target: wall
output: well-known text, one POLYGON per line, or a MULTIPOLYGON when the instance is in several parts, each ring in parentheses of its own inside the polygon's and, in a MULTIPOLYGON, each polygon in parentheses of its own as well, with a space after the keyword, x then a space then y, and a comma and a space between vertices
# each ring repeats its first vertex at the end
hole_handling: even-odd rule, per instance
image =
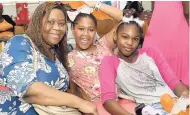
MULTIPOLYGON (((14 20, 16 16, 16 7, 15 3, 10 3, 12 4, 3 4, 4 8, 4 10, 3 14, 5 14, 11 16, 13 19, 14 20)), ((39 4, 35 3, 30 3, 31 4, 28 4, 29 16, 29 18, 39 4)))
POLYGON ((144 10, 151 10, 151 5, 152 7, 151 1, 142 1, 142 3, 144 10))

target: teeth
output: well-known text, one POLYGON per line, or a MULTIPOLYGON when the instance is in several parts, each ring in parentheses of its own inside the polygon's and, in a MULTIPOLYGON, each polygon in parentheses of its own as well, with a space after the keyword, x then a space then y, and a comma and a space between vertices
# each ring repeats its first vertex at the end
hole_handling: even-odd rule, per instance
POLYGON ((86 40, 81 40, 84 41, 88 41, 86 40))
POLYGON ((83 39, 82 41, 81 39, 81 42, 86 44, 88 41, 87 39, 83 39))

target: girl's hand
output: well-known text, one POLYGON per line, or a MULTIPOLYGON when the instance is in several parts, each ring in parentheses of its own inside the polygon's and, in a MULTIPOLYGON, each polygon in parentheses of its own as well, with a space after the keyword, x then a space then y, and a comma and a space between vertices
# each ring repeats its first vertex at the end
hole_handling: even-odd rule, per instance
POLYGON ((181 97, 181 96, 188 97, 189 97, 189 88, 187 88, 187 86, 182 83, 178 83, 175 87, 173 91, 174 92, 176 96, 181 97))
POLYGON ((92 8, 96 6, 96 2, 94 1, 84 1, 86 5, 92 8))

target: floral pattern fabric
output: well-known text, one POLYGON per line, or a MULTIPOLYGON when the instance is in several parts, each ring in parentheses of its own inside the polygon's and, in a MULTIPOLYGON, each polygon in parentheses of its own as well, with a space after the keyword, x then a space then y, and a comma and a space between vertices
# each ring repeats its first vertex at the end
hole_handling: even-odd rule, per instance
POLYGON ((35 82, 42 82, 47 85, 51 87, 55 88, 63 92, 67 90, 69 83, 69 79, 68 74, 66 70, 58 59, 56 57, 56 61, 54 61, 45 56, 39 52, 37 50, 37 69, 34 68, 33 57, 32 53, 34 50, 27 35, 18 35, 9 40, 5 46, 4 50, 3 51, 0 55, 0 85, 4 85, 12 90, 10 91, 4 90, 0 90, 0 115, 38 115, 35 111, 31 104, 23 101, 22 97, 26 92, 31 85, 35 82))
POLYGON ((68 59, 69 67, 69 74, 71 78, 71 80, 75 83, 89 96, 91 101, 98 101, 102 100, 100 98, 101 93, 100 88, 100 84, 98 72, 101 62, 104 56, 112 55, 112 51, 110 49, 105 37, 103 37, 96 42, 95 45, 97 48, 98 49, 94 52, 96 53, 90 54, 85 52, 74 50, 73 51, 69 53, 68 59))

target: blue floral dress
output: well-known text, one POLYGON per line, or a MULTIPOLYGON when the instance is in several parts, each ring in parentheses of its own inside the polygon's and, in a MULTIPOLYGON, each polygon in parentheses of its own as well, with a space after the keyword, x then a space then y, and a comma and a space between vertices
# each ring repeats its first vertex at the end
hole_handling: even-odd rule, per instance
POLYGON ((67 90, 69 83, 69 79, 68 74, 66 70, 56 56, 56 61, 53 61, 49 58, 37 51, 38 54, 37 59, 37 69, 34 68, 33 59, 34 58, 32 54, 33 48, 29 39, 27 37, 29 36, 23 35, 18 35, 9 40, 5 46, 4 50, 0 55, 0 84, 6 85, 8 87, 13 91, 6 91, 0 90, 0 115, 38 115, 35 111, 31 104, 26 102, 22 100, 22 97, 31 85, 35 82, 42 82, 47 85, 51 87, 55 88, 63 92, 67 90))

